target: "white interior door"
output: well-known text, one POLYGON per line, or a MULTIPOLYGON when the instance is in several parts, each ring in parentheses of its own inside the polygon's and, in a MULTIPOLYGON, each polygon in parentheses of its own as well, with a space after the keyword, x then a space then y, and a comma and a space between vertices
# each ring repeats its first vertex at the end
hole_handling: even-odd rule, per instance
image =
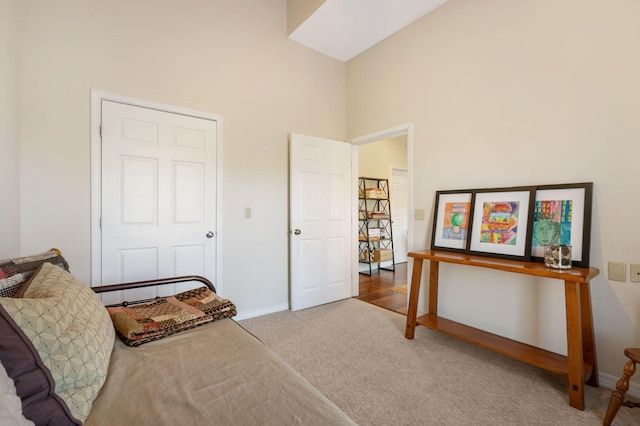
POLYGON ((290 248, 291 310, 298 310, 350 297, 351 287, 352 208, 351 203, 351 145, 343 142, 296 134, 291 134, 290 146, 290 248))
POLYGON ((391 186, 392 226, 394 253, 394 259, 395 263, 402 263, 407 262, 408 244, 408 171, 403 169, 398 169, 394 168, 392 171, 391 186))
MULTIPOLYGON (((184 275, 201 275, 215 281, 216 183, 217 121, 102 100, 102 212, 101 285, 184 275)), ((141 289, 126 297, 156 297, 156 289, 141 289)), ((161 295, 182 291, 190 285, 184 284, 159 290, 161 295)))

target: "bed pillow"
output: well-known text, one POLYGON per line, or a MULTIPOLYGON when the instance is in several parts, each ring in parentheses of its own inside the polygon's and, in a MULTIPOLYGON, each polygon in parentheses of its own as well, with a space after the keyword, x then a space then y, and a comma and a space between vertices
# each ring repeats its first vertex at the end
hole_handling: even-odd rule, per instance
MULTIPOLYGON (((49 263, 44 263, 24 285, 22 298, 0 298, 0 303, 8 315, 28 341, 35 349, 42 365, 38 368, 44 374, 49 373, 54 383, 55 394, 65 403, 72 417, 82 422, 88 416, 92 403, 105 380, 115 336, 112 324, 106 309, 92 290, 63 269, 49 263)), ((6 363, 7 371, 11 374, 6 363)))
POLYGON ((25 281, 32 276, 42 263, 46 262, 51 263, 69 271, 69 267, 60 250, 53 248, 45 252, 32 255, 0 260, 0 297, 16 297, 16 294, 22 286, 25 281))
MULTIPOLYGON (((0 360, 9 378, 15 385, 16 396, 21 400, 21 412, 23 416, 38 425, 43 424, 68 425, 81 425, 79 421, 73 417, 64 401, 54 393, 55 384, 48 369, 42 362, 36 349, 4 309, 0 300, 0 356, 0 360)), ((5 399, 1 405, 5 405, 5 399)))
POLYGON ((152 341, 220 319, 236 315, 236 307, 232 302, 219 296, 207 287, 202 287, 181 293, 174 296, 158 298, 151 302, 125 307, 111 307, 107 308, 119 337, 127 346, 137 346, 152 341))

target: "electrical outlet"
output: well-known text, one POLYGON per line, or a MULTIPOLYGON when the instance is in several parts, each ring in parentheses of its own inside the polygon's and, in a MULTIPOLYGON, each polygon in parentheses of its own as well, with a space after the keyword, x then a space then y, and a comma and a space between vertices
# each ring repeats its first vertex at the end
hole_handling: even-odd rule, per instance
POLYGON ((423 209, 416 209, 415 212, 415 220, 424 220, 425 218, 425 210, 423 209))
POLYGON ((608 264, 608 280, 615 281, 626 282, 626 263, 620 262, 611 262, 611 260, 608 264))
POLYGON ((640 282, 640 264, 630 264, 630 281, 635 282, 640 282))

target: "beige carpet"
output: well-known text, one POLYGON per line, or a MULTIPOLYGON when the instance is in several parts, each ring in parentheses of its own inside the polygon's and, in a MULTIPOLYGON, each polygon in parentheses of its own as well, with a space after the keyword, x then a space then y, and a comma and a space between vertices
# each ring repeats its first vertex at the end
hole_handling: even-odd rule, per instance
MULTIPOLYGON (((353 299, 348 299, 314 308, 296 312, 286 311, 240 321, 241 325, 257 336, 360 425, 600 425, 612 391, 602 388, 586 387, 586 408, 583 412, 568 406, 567 381, 563 377, 461 341, 423 327, 417 327, 415 340, 404 339, 405 316, 353 299)), ((621 407, 613 425, 640 425, 640 410, 621 407)))

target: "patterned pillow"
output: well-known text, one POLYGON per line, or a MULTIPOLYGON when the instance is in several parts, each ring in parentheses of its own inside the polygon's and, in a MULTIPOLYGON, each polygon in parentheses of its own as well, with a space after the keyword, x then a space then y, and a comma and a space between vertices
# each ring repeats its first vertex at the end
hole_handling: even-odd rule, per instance
POLYGON ((236 307, 232 302, 219 296, 206 287, 203 287, 181 293, 174 296, 159 298, 151 302, 125 307, 111 307, 107 308, 120 339, 129 346, 136 346, 174 334, 216 320, 236 315, 236 307))
POLYGON ((92 290, 63 269, 45 262, 24 286, 23 298, 0 298, 0 304, 37 352, 41 369, 51 376, 55 385, 55 394, 64 402, 73 416, 81 422, 88 416, 92 403, 105 380, 115 336, 112 324, 105 308, 92 290))
POLYGON ((60 250, 53 248, 45 252, 33 255, 19 257, 15 258, 0 260, 0 297, 16 297, 16 294, 20 289, 25 281, 32 276, 39 267, 45 262, 51 263, 69 271, 69 267, 60 250))
POLYGON ((5 367, 8 375, 15 384, 16 394, 21 400, 22 415, 36 424, 75 425, 82 425, 79 421, 73 417, 64 401, 54 392, 55 384, 48 369, 43 363, 37 351, 31 342, 4 309, 0 300, 0 360, 5 367))

